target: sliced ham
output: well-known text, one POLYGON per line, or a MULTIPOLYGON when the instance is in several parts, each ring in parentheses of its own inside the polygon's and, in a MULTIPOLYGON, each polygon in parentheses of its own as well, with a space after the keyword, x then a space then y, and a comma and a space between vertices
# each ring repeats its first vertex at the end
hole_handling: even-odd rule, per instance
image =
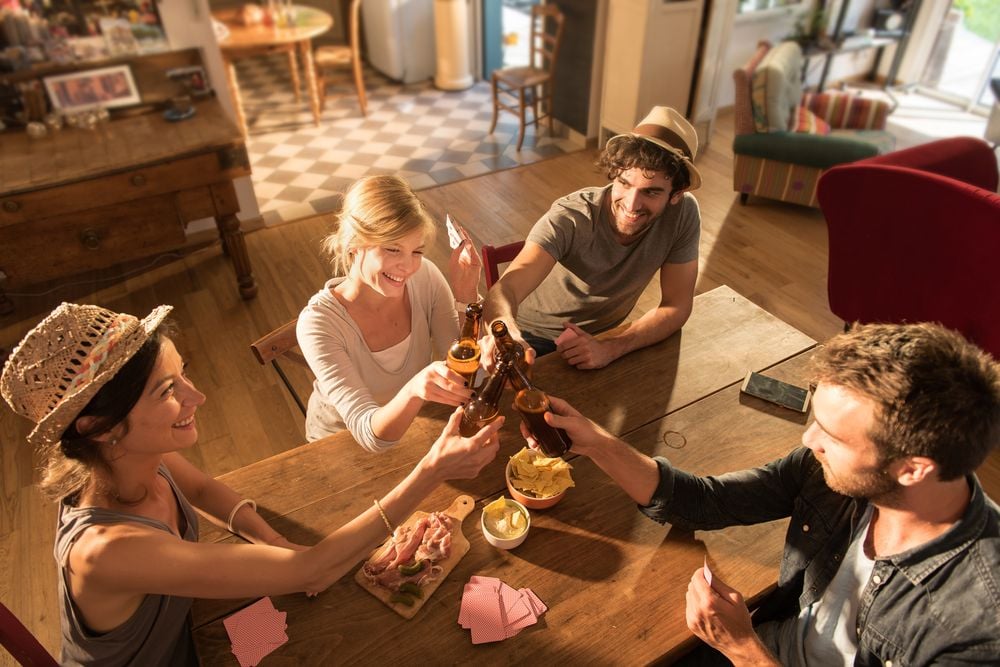
POLYGON ((420 585, 433 581, 441 576, 442 568, 436 564, 448 558, 451 552, 452 518, 442 513, 436 512, 419 519, 415 524, 398 527, 390 540, 376 551, 362 567, 363 572, 369 580, 395 592, 403 582, 411 581, 420 585), (427 565, 414 575, 404 575, 399 571, 399 566, 413 563, 421 560, 429 561, 427 565))

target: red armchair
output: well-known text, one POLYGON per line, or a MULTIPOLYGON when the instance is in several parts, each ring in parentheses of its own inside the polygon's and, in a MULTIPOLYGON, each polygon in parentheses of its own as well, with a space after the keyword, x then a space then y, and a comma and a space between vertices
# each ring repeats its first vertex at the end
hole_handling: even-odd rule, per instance
POLYGON ((937 141, 830 169, 819 179, 818 198, 829 229, 828 295, 831 310, 847 322, 902 322, 935 321, 959 331, 1000 360, 1000 284, 995 267, 1000 255, 1000 203, 997 160, 989 145, 978 139, 962 137, 937 141))

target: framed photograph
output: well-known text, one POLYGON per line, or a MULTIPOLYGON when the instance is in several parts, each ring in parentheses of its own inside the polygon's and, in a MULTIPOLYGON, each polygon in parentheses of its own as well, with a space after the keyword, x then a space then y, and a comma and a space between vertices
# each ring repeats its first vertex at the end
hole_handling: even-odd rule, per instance
POLYGON ((128 64, 45 77, 43 81, 53 108, 62 112, 71 112, 101 106, 107 108, 123 107, 140 103, 141 99, 128 64))
POLYGON ((211 89, 204 68, 200 66, 189 66, 167 70, 166 75, 170 80, 178 83, 186 94, 196 97, 201 97, 211 93, 211 89))

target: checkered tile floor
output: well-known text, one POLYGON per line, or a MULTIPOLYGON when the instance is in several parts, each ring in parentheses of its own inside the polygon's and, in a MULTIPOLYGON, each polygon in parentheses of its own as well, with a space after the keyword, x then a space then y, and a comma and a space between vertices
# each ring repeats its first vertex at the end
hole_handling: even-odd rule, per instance
POLYGON ((348 77, 328 79, 327 103, 319 127, 314 126, 304 89, 301 102, 296 103, 284 55, 249 58, 238 61, 237 66, 249 134, 247 145, 253 170, 252 178, 265 226, 337 209, 341 193, 352 181, 364 175, 394 173, 404 177, 417 190, 560 155, 581 148, 568 139, 550 137, 544 123, 538 134, 529 126, 521 152, 516 150, 517 121, 512 114, 502 114, 494 134, 487 135, 493 110, 488 82, 480 82, 464 92, 446 92, 435 89, 430 81, 407 85, 396 83, 367 68, 368 116, 361 116, 353 85, 348 77))

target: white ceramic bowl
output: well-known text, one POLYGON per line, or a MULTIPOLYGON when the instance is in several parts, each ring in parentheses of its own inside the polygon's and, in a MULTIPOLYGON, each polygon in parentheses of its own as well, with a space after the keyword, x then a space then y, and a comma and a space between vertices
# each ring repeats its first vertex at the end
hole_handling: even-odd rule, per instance
POLYGON ((502 538, 490 532, 486 525, 486 517, 485 508, 481 515, 480 523, 482 532, 487 542, 499 549, 512 549, 518 546, 524 542, 530 529, 531 519, 529 511, 520 503, 505 497, 506 505, 515 507, 521 511, 525 517, 527 522, 524 531, 517 536, 512 538, 502 538))

